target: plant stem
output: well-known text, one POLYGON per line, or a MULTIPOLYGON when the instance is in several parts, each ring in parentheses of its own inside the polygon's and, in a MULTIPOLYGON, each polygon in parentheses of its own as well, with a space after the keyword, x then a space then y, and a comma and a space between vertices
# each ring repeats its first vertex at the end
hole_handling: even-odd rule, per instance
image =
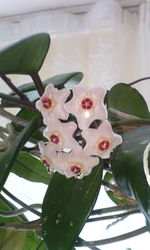
MULTIPOLYGON (((0 200, 6 204, 9 208, 14 210, 15 209, 17 208, 13 205, 15 204, 13 204, 9 201, 1 194, 0 195, 0 200)), ((28 221, 28 220, 24 214, 20 214, 18 217, 23 221, 25 222, 28 221)))
POLYGON ((135 208, 137 208, 137 206, 123 205, 125 206, 116 206, 105 208, 93 210, 90 215, 91 216, 96 215, 100 215, 104 213, 116 212, 117 211, 127 210, 135 208))
POLYGON ((40 78, 38 74, 39 73, 30 75, 33 81, 40 96, 42 96, 44 92, 44 87, 40 78))
MULTIPOLYGON (((86 242, 89 243, 90 247, 91 246, 106 245, 107 244, 113 243, 124 240, 129 239, 129 238, 137 236, 142 234, 146 232, 147 232, 147 227, 145 226, 143 227, 138 229, 121 235, 110 238, 102 239, 103 240, 91 241, 86 242)), ((85 246, 84 245, 84 241, 83 243, 81 239, 77 242, 76 246, 81 247, 85 246)))
POLYGON ((8 100, 14 103, 17 103, 19 108, 19 106, 23 107, 21 106, 31 109, 32 111, 36 111, 35 104, 31 102, 26 100, 22 100, 16 97, 2 93, 0 91, 0 98, 8 100))
MULTIPOLYGON (((21 209, 17 209, 12 211, 0 210, 0 216, 5 217, 15 217, 27 211, 29 211, 25 208, 19 208, 21 209)), ((42 205, 40 204, 33 204, 29 205, 30 207, 31 208, 37 209, 42 207, 42 205)))
POLYGON ((16 197, 9 192, 9 191, 4 188, 3 187, 2 191, 13 200, 26 209, 38 216, 41 217, 41 213, 32 208, 26 204, 16 197))
POLYGON ((94 246, 90 246, 90 244, 86 241, 79 237, 78 239, 79 243, 81 240, 84 245, 85 247, 86 245, 89 249, 94 250, 100 250, 100 249, 94 246))
POLYGON ((14 116, 14 115, 7 111, 2 107, 0 107, 0 115, 10 120, 15 122, 24 126, 27 125, 28 121, 27 121, 16 116, 14 116))
POLYGON ((132 119, 130 120, 125 120, 117 121, 112 123, 112 127, 116 127, 124 125, 150 125, 150 119, 132 119))
POLYGON ((141 78, 128 84, 130 86, 131 86, 141 81, 148 80, 150 79, 150 77, 143 77, 145 78, 141 78))
POLYGON ((4 81, 11 89, 13 91, 23 100, 29 101, 28 100, 28 99, 25 94, 24 96, 24 93, 23 93, 17 88, 15 86, 12 82, 10 78, 9 78, 5 75, 1 75, 1 77, 4 81))
POLYGON ((102 181, 102 185, 103 185, 113 191, 115 196, 119 198, 124 199, 128 201, 134 206, 138 205, 137 204, 136 200, 133 199, 122 192, 119 187, 105 181, 102 181))
POLYGON ((136 120, 142 119, 140 117, 126 113, 118 110, 114 108, 108 108, 108 110, 110 114, 110 115, 115 116, 113 117, 123 120, 121 119, 126 120, 130 120, 133 119, 131 120, 135 119, 134 120, 138 119, 136 120))
POLYGON ((0 222, 0 228, 8 229, 19 230, 24 230, 22 231, 29 230, 37 230, 41 229, 41 225, 40 224, 28 223, 29 222, 23 223, 10 223, 0 222))
POLYGON ((115 214, 113 215, 103 216, 95 218, 90 218, 86 221, 88 222, 92 222, 99 221, 103 220, 114 219, 122 217, 127 217, 129 215, 137 213, 140 213, 139 209, 135 209, 124 213, 115 214))

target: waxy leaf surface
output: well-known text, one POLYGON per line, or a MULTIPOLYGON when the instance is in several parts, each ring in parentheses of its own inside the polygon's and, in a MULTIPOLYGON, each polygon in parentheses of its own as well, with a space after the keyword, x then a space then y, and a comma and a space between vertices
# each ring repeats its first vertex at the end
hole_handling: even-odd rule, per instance
POLYGON ((61 250, 72 249, 78 236, 84 225, 88 216, 94 205, 98 195, 100 189, 102 176, 102 162, 100 165, 95 167, 90 175, 80 180, 73 178, 68 179, 64 176, 57 173, 53 176, 46 193, 43 204, 42 217, 42 224, 44 241, 49 249, 57 250, 61 250))
POLYGON ((147 180, 147 176, 145 174, 143 160, 143 156, 145 149, 147 145, 150 141, 150 126, 144 126, 130 131, 123 134, 123 143, 118 147, 113 155, 111 164, 112 164, 113 175, 114 175, 116 181, 122 190, 124 192, 128 195, 131 196, 137 200, 140 209, 146 217, 148 225, 150 225, 150 187, 147 180))
POLYGON ((31 136, 37 130, 40 125, 41 121, 41 117, 38 113, 27 125, 22 131, 16 138, 14 141, 14 143, 6 150, 4 154, 0 160, 0 188, 1 190, 4 184, 12 168, 14 162, 18 154, 22 147, 28 140, 31 136))
MULTIPOLYGON (((149 110, 145 101, 141 94, 134 88, 128 85, 123 83, 119 83, 112 87, 110 91, 108 92, 107 97, 107 101, 108 111, 110 111, 112 110, 110 109, 114 109, 122 112, 128 114, 142 118, 146 119, 150 118, 149 110)), ((111 113, 109 112, 109 117, 112 118, 111 115, 111 113)))
POLYGON ((8 47, 1 50, 0 51, 0 75, 11 74, 26 74, 31 75, 38 72, 40 69, 46 56, 50 43, 50 39, 49 34, 45 33, 40 33, 28 37, 13 44, 8 47))

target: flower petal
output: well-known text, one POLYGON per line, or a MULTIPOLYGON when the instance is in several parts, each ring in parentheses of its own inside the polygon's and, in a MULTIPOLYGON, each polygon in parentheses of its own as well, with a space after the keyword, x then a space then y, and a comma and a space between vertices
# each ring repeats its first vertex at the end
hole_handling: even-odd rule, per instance
POLYGON ((57 90, 59 89, 54 88, 53 84, 49 84, 45 89, 45 91, 43 95, 36 103, 36 108, 41 111, 41 112, 43 116, 43 120, 44 124, 48 124, 49 117, 53 116, 54 115, 61 119, 67 119, 68 117, 68 113, 65 109, 64 104, 66 100, 70 93, 71 92, 67 89, 57 90))
POLYGON ((110 156, 110 154, 116 146, 122 143, 122 139, 120 135, 114 133, 110 124, 109 121, 106 120, 101 123, 101 124, 97 129, 89 128, 88 128, 82 132, 82 135, 86 141, 86 144, 85 149, 89 150, 90 153, 91 151, 91 155, 97 155, 101 157, 102 159, 109 158, 110 156))
POLYGON ((73 93, 73 97, 70 101, 65 104, 67 111, 75 115, 78 121, 78 122, 80 129, 83 129, 89 127, 89 126, 93 120, 100 119, 98 120, 103 120, 107 119, 107 112, 106 108, 104 104, 104 97, 106 93, 104 89, 100 87, 92 88, 87 89, 87 88, 79 86, 76 86, 72 89, 73 93))

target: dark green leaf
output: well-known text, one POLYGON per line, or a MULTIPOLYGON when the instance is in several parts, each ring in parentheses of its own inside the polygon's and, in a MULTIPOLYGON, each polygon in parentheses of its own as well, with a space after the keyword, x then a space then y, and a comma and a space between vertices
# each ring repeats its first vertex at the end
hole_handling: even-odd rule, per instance
POLYGON ((12 168, 14 162, 18 154, 19 150, 21 150, 21 148, 28 140, 31 136, 36 130, 39 126, 41 122, 41 117, 38 113, 28 124, 17 137, 14 142, 8 149, 4 154, 0 160, 0 188, 1 190, 12 168))
MULTIPOLYGON (((122 198, 124 197, 118 197, 116 193, 113 191, 107 188, 105 188, 105 190, 110 199, 116 204, 122 207, 130 205, 133 205, 133 203, 129 198, 127 199, 123 199, 126 197, 122 198)), ((107 172, 106 173, 103 180, 107 182, 114 183, 114 178, 112 174, 113 173, 107 172)))
POLYGON ((66 177, 56 173, 53 177, 50 183, 43 203, 42 220, 43 236, 46 243, 48 249, 58 250, 62 250, 71 249, 74 245, 77 238, 85 223, 87 218, 93 207, 97 198, 101 184, 102 174, 102 163, 94 168, 92 172, 89 176, 83 178, 83 180, 78 180, 74 178, 67 179, 66 177))
POLYGON ((49 34, 45 33, 40 33, 28 37, 0 51, 0 75, 9 74, 28 74, 30 75, 38 72, 40 69, 42 65, 50 45, 50 39, 49 34))
POLYGON ((51 177, 52 176, 48 174, 48 172, 42 163, 36 158, 24 152, 20 152, 15 161, 12 170, 12 172, 21 177, 33 182, 41 182, 47 184, 49 184, 51 177))
MULTIPOLYGON (((60 89, 67 85, 67 88, 69 85, 69 87, 77 84, 81 81, 83 77, 83 73, 79 72, 74 72, 70 73, 66 73, 58 75, 51 77, 43 82, 43 86, 47 86, 50 83, 52 83, 55 87, 60 89)), ((28 84, 24 84, 19 87, 19 90, 23 92, 27 92, 27 93, 33 90, 36 90, 34 83, 26 83, 28 84)), ((38 96, 38 93, 36 97, 34 92, 34 99, 36 99, 40 96, 38 96)))
MULTIPOLYGON (((130 86, 126 84, 122 83, 120 83, 111 88, 107 95, 107 99, 108 111, 110 111, 112 110, 110 109, 115 109, 122 112, 142 118, 148 119, 150 116, 148 108, 146 103, 144 99, 137 90, 130 86)), ((112 118, 111 113, 109 112, 109 117, 112 118)))
MULTIPOLYGON (((0 223, 3 222, 16 222, 16 221, 20 222, 20 221, 19 217, 15 216, 17 217, 4 217, 1 215, 0 216, 0 223)), ((1 213, 1 211, 7 211, 14 210, 15 207, 13 205, 13 209, 11 205, 11 207, 7 205, 2 201, 0 199, 0 215, 1 213)))
POLYGON ((150 187, 148 184, 143 165, 143 154, 147 145, 150 141, 150 126, 143 126, 137 129, 124 133, 123 138, 123 142, 117 149, 113 155, 112 160, 112 166, 113 174, 118 184, 123 191, 128 195, 135 197, 138 203, 140 209, 144 214, 149 224, 150 224, 150 187))
MULTIPOLYGON (((39 111, 31 111, 24 109, 20 110, 17 114, 17 117, 22 119, 25 120, 29 121, 33 119, 33 118, 39 114, 39 111)), ((33 137, 35 139, 39 141, 47 141, 45 137, 43 136, 43 132, 39 130, 35 132, 31 138, 33 137)), ((21 132, 22 131, 24 127, 21 125, 14 122, 13 121, 13 125, 15 129, 17 132, 21 132)))

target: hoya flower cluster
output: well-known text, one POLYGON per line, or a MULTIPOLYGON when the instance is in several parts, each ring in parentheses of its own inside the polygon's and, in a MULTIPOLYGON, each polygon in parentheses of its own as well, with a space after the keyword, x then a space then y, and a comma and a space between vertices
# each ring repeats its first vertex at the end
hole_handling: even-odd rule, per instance
POLYGON ((57 171, 69 178, 73 176, 77 178, 82 178, 87 175, 92 171, 92 168, 98 164, 100 159, 109 158, 113 149, 122 142, 121 137, 113 132, 111 125, 107 119, 107 111, 104 104, 105 90, 100 87, 88 88, 81 86, 74 86, 71 91, 65 88, 60 90, 56 89, 51 83, 46 88, 42 97, 37 101, 36 106, 39 109, 43 116, 43 121, 46 126, 44 132, 44 136, 48 139, 48 143, 40 142, 39 146, 41 154, 41 159, 43 163, 48 169, 51 172, 57 171))

